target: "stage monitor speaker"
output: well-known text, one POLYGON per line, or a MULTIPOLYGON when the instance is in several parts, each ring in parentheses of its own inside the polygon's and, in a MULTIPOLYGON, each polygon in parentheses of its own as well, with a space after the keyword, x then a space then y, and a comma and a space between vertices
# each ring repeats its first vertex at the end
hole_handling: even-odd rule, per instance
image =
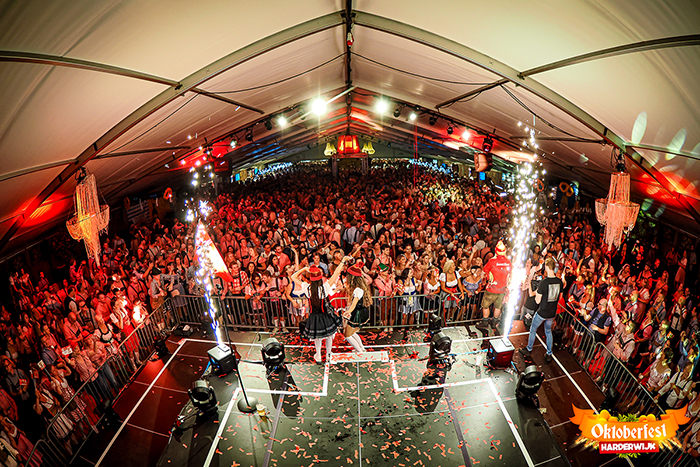
POLYGON ((207 352, 209 357, 210 362, 217 374, 226 374, 236 368, 236 360, 230 348, 224 344, 218 346, 211 349, 207 352))
POLYGON ((489 341, 489 345, 487 353, 487 361, 491 367, 504 368, 509 366, 512 360, 515 348, 506 336, 498 339, 493 339, 489 341))

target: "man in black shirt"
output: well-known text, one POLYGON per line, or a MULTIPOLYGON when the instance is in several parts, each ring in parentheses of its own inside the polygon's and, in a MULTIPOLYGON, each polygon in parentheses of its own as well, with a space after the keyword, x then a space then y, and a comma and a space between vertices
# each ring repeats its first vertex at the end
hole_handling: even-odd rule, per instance
POLYGON ((538 305, 538 310, 534 317, 530 330, 528 342, 526 349, 519 349, 522 355, 529 356, 533 348, 536 334, 540 325, 544 322, 547 348, 545 359, 548 364, 552 359, 553 338, 551 330, 552 324, 556 315, 558 303, 564 289, 564 283, 555 274, 555 260, 551 257, 546 259, 545 264, 546 278, 541 281, 537 289, 535 296, 535 301, 538 305))

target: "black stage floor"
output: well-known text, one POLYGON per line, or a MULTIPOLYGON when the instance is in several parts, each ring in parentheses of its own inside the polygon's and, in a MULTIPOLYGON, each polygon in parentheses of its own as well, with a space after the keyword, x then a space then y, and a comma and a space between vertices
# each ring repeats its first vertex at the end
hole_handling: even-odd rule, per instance
MULTIPOLYGON (((629 465, 614 458, 578 448, 567 449, 578 433, 569 420, 572 403, 582 408, 602 403, 602 395, 566 352, 555 352, 555 361, 546 365, 541 341, 531 355, 547 377, 539 395, 544 414, 529 404, 519 403, 514 396, 517 374, 511 370, 487 370, 483 365, 486 344, 463 326, 443 329, 453 340, 452 349, 457 359, 443 379, 424 387, 429 346, 423 343, 423 334, 415 330, 404 343, 399 332, 392 335, 363 333, 370 361, 317 364, 312 359, 313 350, 293 336, 277 336, 281 341, 286 338, 287 370, 267 379, 263 364, 245 362, 240 365, 246 390, 268 408, 269 418, 239 413, 235 401, 242 396, 235 375, 207 376, 219 399, 218 412, 205 421, 195 422, 194 427, 170 434, 178 413, 190 409, 186 390, 201 376, 207 366, 206 353, 215 344, 195 336, 183 340, 172 335, 168 345, 172 353, 164 361, 150 362, 114 407, 125 423, 116 430, 104 430, 80 455, 85 465, 232 466, 289 466, 334 465, 437 466, 502 465, 548 467, 560 466, 629 465)), ((232 333, 232 340, 245 361, 261 360, 261 342, 269 336, 261 333, 232 333)), ((522 323, 517 323, 510 338, 517 348, 525 344, 522 323)), ((336 337, 334 355, 342 359, 342 353, 350 351, 341 335, 336 337)), ((520 371, 526 364, 516 352, 515 363, 520 371)))

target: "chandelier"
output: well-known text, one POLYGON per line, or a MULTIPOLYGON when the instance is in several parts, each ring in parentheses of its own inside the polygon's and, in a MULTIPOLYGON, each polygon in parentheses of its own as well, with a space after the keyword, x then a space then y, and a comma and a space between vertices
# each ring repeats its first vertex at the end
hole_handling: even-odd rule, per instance
POLYGON ((77 176, 78 182, 74 196, 75 214, 66 224, 71 237, 76 240, 83 240, 85 245, 88 256, 93 258, 98 266, 100 265, 100 242, 99 235, 107 229, 109 221, 109 205, 99 205, 95 176, 91 174, 87 175, 86 171, 83 167, 77 176))
POLYGON ((598 222, 605 227, 605 242, 610 249, 613 244, 617 247, 621 245, 623 238, 634 227, 640 206, 636 203, 629 202, 630 182, 630 175, 624 172, 615 172, 611 174, 611 179, 608 197, 605 199, 597 199, 595 203, 596 205, 596 214, 598 222))

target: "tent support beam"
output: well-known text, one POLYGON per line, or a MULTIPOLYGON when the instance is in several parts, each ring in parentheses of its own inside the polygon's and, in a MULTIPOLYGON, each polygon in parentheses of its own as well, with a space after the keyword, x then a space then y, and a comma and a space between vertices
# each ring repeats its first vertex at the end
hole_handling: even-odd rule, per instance
POLYGON ((655 168, 638 153, 627 146, 625 140, 582 109, 549 88, 527 76, 519 77, 520 72, 511 67, 469 47, 425 30, 388 18, 366 13, 356 12, 355 24, 416 42, 473 64, 521 87, 573 118, 600 136, 607 142, 620 148, 626 148, 626 155, 650 175, 672 196, 679 199, 680 203, 690 215, 700 224, 700 213, 683 198, 660 171, 655 168))
MULTIPOLYGON (((180 84, 176 81, 161 77, 137 71, 95 62, 73 58, 44 54, 26 52, 10 51, 5 50, 0 52, 0 62, 13 62, 30 63, 74 68, 116 75, 160 84, 172 87, 176 87, 180 84)), ((247 109, 262 114, 265 112, 259 109, 198 88, 192 88, 191 91, 198 94, 247 109)))
POLYGON ((167 147, 153 148, 140 150, 136 150, 116 153, 107 153, 95 156, 94 159, 97 160, 126 156, 159 152, 171 151, 182 150, 189 150, 192 148, 189 146, 169 146, 167 147))
POLYGON ((493 89, 501 85, 509 82, 511 80, 505 78, 486 85, 485 85, 461 95, 438 104, 434 107, 437 109, 452 104, 456 102, 479 94, 485 91, 493 89))
MULTIPOLYGON (((536 137, 536 140, 543 141, 569 142, 592 143, 602 144, 606 144, 606 140, 602 139, 574 138, 569 137, 536 137)), ((515 140, 523 140, 530 139, 530 136, 521 136, 511 136, 510 139, 515 140)))
POLYGON ((600 50, 568 58, 530 69, 519 73, 517 77, 521 78, 577 64, 600 59, 632 53, 669 48, 700 45, 700 35, 685 35, 632 43, 600 50))
POLYGON ((343 25, 342 18, 336 13, 332 13, 296 25, 266 37, 233 52, 191 74, 176 85, 172 85, 137 109, 113 127, 87 148, 33 199, 0 240, 0 251, 2 251, 14 235, 39 206, 57 190, 83 166, 111 143, 158 110, 188 92, 193 92, 194 88, 217 76, 265 53, 317 33, 343 25))

